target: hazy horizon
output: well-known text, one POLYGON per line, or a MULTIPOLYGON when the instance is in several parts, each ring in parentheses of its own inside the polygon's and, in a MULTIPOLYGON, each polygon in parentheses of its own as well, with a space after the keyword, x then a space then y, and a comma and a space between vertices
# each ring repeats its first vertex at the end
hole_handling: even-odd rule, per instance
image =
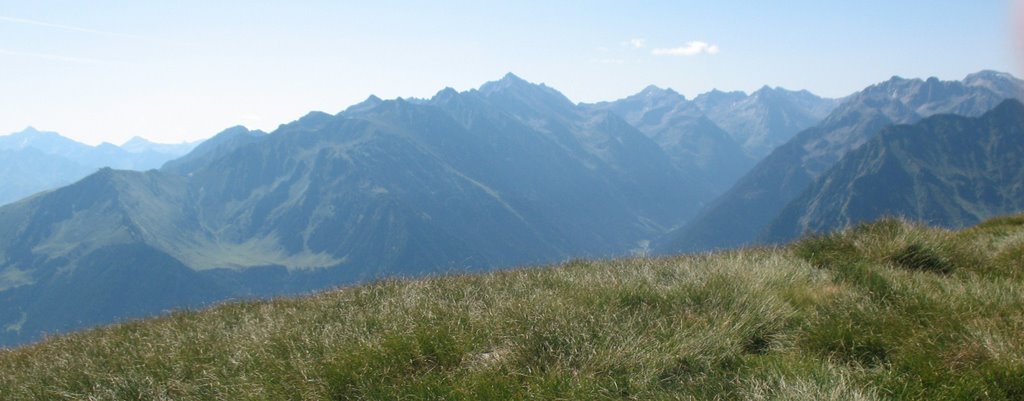
POLYGON ((10 71, 0 79, 0 134, 10 134, 31 126, 93 145, 103 142, 120 144, 137 135, 162 144, 203 139, 235 124, 268 131, 314 110, 335 113, 374 94, 382 98, 429 97, 446 86, 466 91, 511 72, 527 80, 556 88, 576 103, 624 98, 650 85, 673 89, 689 98, 712 89, 751 92, 764 85, 810 91, 826 98, 844 96, 889 77, 958 79, 987 68, 1020 75, 1015 55, 1011 1, 975 3, 910 1, 898 4, 876 1, 841 4, 802 1, 782 6, 733 2, 710 4, 651 3, 641 7, 601 3, 551 5, 538 2, 496 5, 461 2, 427 5, 404 2, 364 5, 342 5, 326 2, 263 5, 94 3, 87 6, 71 2, 8 5, 0 15, 0 58, 10 71))

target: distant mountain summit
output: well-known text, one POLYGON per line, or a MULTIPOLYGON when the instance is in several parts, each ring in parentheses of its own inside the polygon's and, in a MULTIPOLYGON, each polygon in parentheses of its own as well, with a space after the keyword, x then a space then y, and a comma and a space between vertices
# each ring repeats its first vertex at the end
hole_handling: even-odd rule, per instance
POLYGON ((140 153, 151 152, 169 155, 176 157, 182 156, 188 153, 204 141, 188 142, 172 144, 155 143, 139 136, 135 136, 118 147, 131 153, 140 153))
POLYGON ((706 93, 700 94, 693 99, 694 104, 702 110, 716 110, 726 108, 743 100, 748 97, 747 93, 740 91, 723 91, 718 89, 714 89, 706 93))
POLYGON ((569 118, 578 113, 577 106, 560 92, 543 84, 532 84, 509 72, 502 79, 485 83, 476 91, 480 96, 495 104, 500 104, 504 112, 523 118, 544 116, 549 121, 553 118, 569 118))
POLYGON ((755 160, 759 160, 767 155, 778 146, 784 143, 797 133, 818 123, 825 117, 839 104, 838 100, 821 98, 805 90, 795 91, 765 86, 747 96, 737 96, 743 92, 719 95, 715 100, 697 98, 694 102, 706 112, 709 118, 731 135, 742 147, 749 157, 755 160))
POLYGON ((885 127, 894 124, 909 124, 934 114, 951 113, 976 117, 995 107, 1010 95, 1021 94, 1024 88, 1020 81, 999 73, 983 72, 969 76, 962 81, 942 81, 932 78, 926 80, 895 77, 849 96, 819 124, 803 131, 775 150, 688 224, 670 237, 661 248, 664 252, 691 251, 735 247, 753 242, 787 205, 807 189, 815 179, 833 166, 842 156, 866 143, 885 127))
POLYGON ((988 70, 978 72, 967 75, 963 81, 967 86, 984 88, 1005 98, 1019 99, 1024 97, 1024 81, 1021 80, 1008 73, 988 70))
POLYGON ((106 143, 96 146, 91 146, 77 142, 53 132, 39 131, 31 126, 19 132, 0 137, 0 179, 4 184, 0 189, 0 205, 8 203, 42 191, 52 189, 71 183, 103 167, 123 169, 144 170, 158 167, 167 161, 187 153, 194 144, 165 145, 158 144, 136 137, 121 147, 106 143))
POLYGON ((19 132, 4 136, 0 136, 0 149, 9 150, 20 150, 28 148, 33 148, 48 154, 54 154, 64 156, 73 155, 86 152, 89 146, 64 137, 54 132, 44 131, 40 131, 35 128, 30 126, 19 132))
POLYGON ((786 207, 763 234, 763 240, 783 243, 807 232, 822 233, 887 216, 898 216, 935 225, 958 228, 973 225, 992 217, 1024 210, 1024 114, 1024 105, 1014 99, 1005 101, 989 112, 975 118, 947 114, 930 117, 911 125, 896 125, 888 127, 863 146, 846 154, 838 163, 814 182, 805 192, 786 207))
POLYGON ((652 85, 634 95, 616 101, 593 104, 588 107, 612 111, 649 136, 669 154, 680 169, 701 178, 709 192, 717 195, 728 188, 766 154, 800 130, 816 124, 836 106, 836 101, 815 96, 805 91, 796 92, 765 87, 749 95, 743 92, 724 92, 716 90, 698 96, 692 101, 670 89, 663 89, 652 85))

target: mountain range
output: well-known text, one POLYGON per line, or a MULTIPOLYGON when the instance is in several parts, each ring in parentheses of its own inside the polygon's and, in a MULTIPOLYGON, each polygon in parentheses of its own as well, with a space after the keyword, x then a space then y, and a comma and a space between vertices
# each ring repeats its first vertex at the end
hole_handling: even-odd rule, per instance
POLYGON ((0 206, 36 193, 69 184, 90 174, 103 167, 134 170, 146 170, 159 167, 168 161, 186 154, 198 143, 166 144, 157 144, 136 136, 121 146, 106 143, 96 146, 91 146, 74 141, 53 132, 40 131, 30 127, 20 132, 0 137, 0 182, 5 183, 0 189, 0 206))
POLYGON ((338 114, 311 113, 266 135, 237 127, 225 131, 160 170, 140 172, 105 169, 71 185, 0 208, 0 320, 8 329, 1 338, 6 343, 25 341, 53 332, 232 297, 289 293, 384 276, 470 270, 555 261, 573 257, 599 257, 626 254, 667 232, 695 212, 705 193, 691 176, 679 170, 656 143, 612 112, 579 107, 548 86, 531 84, 511 74, 467 93, 446 89, 425 101, 369 99, 338 114))
POLYGON ((673 90, 649 86, 637 94, 617 101, 597 103, 589 107, 609 110, 619 115, 650 137, 666 151, 681 170, 694 172, 705 184, 710 192, 716 195, 724 191, 773 149, 790 139, 796 133, 817 123, 836 107, 840 100, 822 98, 805 91, 791 91, 781 88, 764 87, 752 93, 712 91, 698 96, 691 100, 673 90))
MULTIPOLYGON (((670 89, 648 87, 636 95, 612 102, 578 105, 545 84, 533 84, 511 74, 466 92, 445 88, 429 99, 383 99, 373 96, 338 113, 312 112, 269 133, 240 127, 230 127, 158 169, 135 171, 103 168, 74 183, 0 207, 0 345, 25 343, 53 333, 234 298, 291 294, 384 277, 485 270, 500 267, 646 253, 654 243, 658 250, 701 249, 753 242, 783 210, 848 155, 873 140, 892 123, 912 123, 940 112, 979 116, 1022 89, 1020 82, 1005 74, 982 72, 959 82, 893 79, 837 101, 769 86, 750 94, 714 91, 689 100, 670 89)), ((942 132, 898 137, 948 136, 947 146, 920 147, 936 172, 944 152, 961 140, 954 128, 942 132)), ((953 123, 949 127, 998 127, 1000 133, 1014 134, 1013 117, 953 123)), ((817 215, 797 218, 799 231, 838 228, 854 219, 816 223, 817 215)), ((116 151, 137 155, 170 149, 134 139, 116 151)), ((846 184, 835 182, 814 193, 843 193, 846 184)), ((49 152, 78 163, 73 145, 67 150, 49 152)), ((32 134, 35 142, 60 141, 52 135, 32 134)), ((1013 114, 1012 105, 996 110, 994 116, 1013 114)), ((994 163, 969 174, 1005 168, 994 163)), ((870 177, 858 170, 840 177, 870 177)), ((890 149, 889 141, 867 147, 890 149)), ((993 206, 973 218, 1001 210, 993 206)), ((828 205, 809 194, 809 203, 828 205)), ((969 168, 966 162, 948 169, 969 168)))
POLYGON ((788 205, 761 236, 764 241, 780 243, 794 239, 805 233, 824 233, 887 216, 898 216, 943 227, 958 228, 974 225, 991 217, 1024 210, 1024 111, 1024 105, 1015 99, 1006 101, 982 116, 973 118, 950 114, 932 116, 914 124, 889 126, 861 147, 848 153, 833 167, 819 178, 799 197, 788 205))
POLYGON ((667 253, 729 248, 754 243, 760 234, 790 202, 797 198, 822 174, 834 165, 847 153, 863 145, 889 125, 913 123, 925 117, 942 113, 953 113, 965 116, 980 116, 1007 98, 1024 99, 1024 82, 1004 73, 984 71, 966 77, 961 81, 941 81, 935 78, 925 80, 894 77, 889 80, 869 87, 848 97, 820 123, 799 133, 762 160, 721 196, 700 212, 697 217, 668 236, 658 246, 659 251, 667 253))

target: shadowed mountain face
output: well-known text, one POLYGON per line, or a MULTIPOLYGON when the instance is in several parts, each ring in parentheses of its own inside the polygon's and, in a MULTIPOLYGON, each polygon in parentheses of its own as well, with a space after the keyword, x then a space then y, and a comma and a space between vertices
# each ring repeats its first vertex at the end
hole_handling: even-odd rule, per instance
POLYGON ((1024 90, 1024 83, 1005 74, 982 72, 968 76, 962 81, 947 82, 932 78, 928 80, 893 78, 850 96, 817 126, 802 131, 763 160, 687 225, 669 236, 659 249, 664 252, 693 251, 734 247, 751 243, 775 219, 785 206, 806 190, 815 179, 831 167, 846 153, 861 146, 888 125, 913 123, 924 117, 939 113, 954 113, 967 116, 979 116, 1010 96, 1019 97, 1024 90))
POLYGON ((145 170, 158 167, 165 162, 188 152, 193 144, 168 145, 151 143, 141 138, 135 138, 121 147, 106 143, 93 147, 69 139, 52 132, 42 132, 30 127, 20 132, 0 137, 0 181, 4 184, 0 189, 0 206, 36 193, 69 184, 103 167, 137 170, 145 170))
POLYGON ((816 124, 834 108, 837 102, 831 99, 822 99, 806 91, 796 92, 765 87, 749 95, 742 92, 728 92, 714 91, 700 95, 692 101, 670 89, 661 89, 651 85, 637 94, 617 101, 593 104, 588 107, 608 110, 620 116, 643 132, 663 148, 679 169, 697 177, 710 192, 717 195, 727 189, 759 160, 800 130, 816 124))
POLYGON ((695 181, 679 171, 660 146, 615 114, 574 105, 555 90, 510 76, 463 93, 448 89, 425 101, 370 99, 337 115, 314 112, 267 135, 238 127, 227 130, 161 170, 142 173, 106 169, 64 188, 0 208, 0 329, 0 342, 10 344, 36 339, 43 332, 61 331, 119 318, 155 313, 172 306, 189 306, 237 296, 291 293, 378 277, 550 262, 572 257, 626 255, 691 217, 704 195, 695 181), (92 300, 95 294, 124 294, 125 303, 109 302, 92 300), (109 276, 127 277, 119 280, 98 279, 109 276))
POLYGON ((914 124, 890 126, 862 147, 850 152, 797 199, 790 203, 767 229, 763 236, 766 241, 781 242, 793 239, 806 232, 822 233, 886 216, 899 216, 947 227, 966 227, 995 216, 1024 210, 1024 121, 1024 106, 1018 100, 1008 100, 977 119, 945 114, 931 117, 914 124))

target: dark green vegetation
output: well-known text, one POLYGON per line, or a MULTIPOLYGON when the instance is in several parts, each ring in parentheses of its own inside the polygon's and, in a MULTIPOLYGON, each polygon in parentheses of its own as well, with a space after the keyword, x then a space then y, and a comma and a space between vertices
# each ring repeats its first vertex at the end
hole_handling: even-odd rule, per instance
POLYGON ((186 311, 47 339, 39 344, 0 352, 0 393, 7 400, 110 399, 243 400, 282 399, 465 399, 469 400, 544 399, 1018 400, 1024 397, 1024 232, 1024 216, 998 218, 962 231, 946 231, 888 219, 826 236, 806 238, 780 249, 749 249, 716 254, 667 258, 569 262, 556 267, 415 280, 388 280, 297 299, 229 303, 204 311, 186 311))
POLYGON ((1024 99, 1024 83, 1007 74, 984 71, 967 76, 963 81, 950 81, 893 78, 845 98, 842 104, 817 125, 799 133, 762 160, 720 197, 713 202, 684 227, 669 235, 660 248, 664 252, 692 251, 727 248, 753 243, 758 237, 779 215, 786 206, 806 191, 814 181, 838 162, 847 152, 859 148, 886 127, 895 124, 907 124, 935 114, 948 113, 971 117, 980 116, 1006 99, 1024 99))
POLYGON ((895 215, 944 227, 961 227, 973 225, 988 217, 1024 210, 1024 106, 1018 100, 1009 100, 979 118, 942 115, 931 117, 912 125, 891 126, 860 148, 847 154, 836 166, 823 175, 800 197, 788 205, 767 230, 764 237, 767 241, 784 242, 795 238, 806 232, 827 232, 861 222, 874 220, 887 215, 895 215))

